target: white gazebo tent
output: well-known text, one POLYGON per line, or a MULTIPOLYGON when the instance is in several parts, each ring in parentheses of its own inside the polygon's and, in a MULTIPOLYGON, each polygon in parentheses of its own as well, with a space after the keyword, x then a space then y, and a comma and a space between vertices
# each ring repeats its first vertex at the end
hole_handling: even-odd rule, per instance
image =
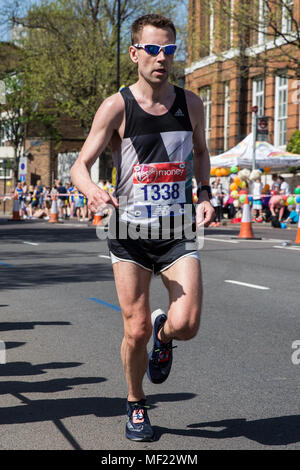
MULTIPOLYGON (((271 170, 276 169, 283 169, 287 170, 289 167, 300 166, 300 155, 287 152, 277 148, 267 142, 261 141, 256 141, 255 152, 255 158, 256 168, 260 168, 269 167, 271 170)), ((224 168, 229 168, 234 166, 238 166, 242 168, 253 168, 253 138, 251 132, 246 138, 233 148, 217 156, 214 156, 210 158, 211 167, 224 168)))

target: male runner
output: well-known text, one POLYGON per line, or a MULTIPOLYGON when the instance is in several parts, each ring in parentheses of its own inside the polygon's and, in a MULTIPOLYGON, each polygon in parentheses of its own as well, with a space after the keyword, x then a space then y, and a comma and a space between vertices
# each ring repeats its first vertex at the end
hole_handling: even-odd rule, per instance
POLYGON ((71 170, 72 181, 88 199, 90 209, 95 212, 109 203, 114 206, 118 229, 115 238, 108 239, 113 265, 115 281, 124 324, 124 336, 121 347, 121 356, 128 387, 126 437, 133 440, 141 441, 154 440, 154 435, 147 413, 146 398, 142 385, 145 372, 153 383, 161 383, 168 377, 172 362, 172 340, 188 340, 196 335, 199 327, 202 302, 202 284, 200 263, 197 251, 188 245, 184 235, 179 238, 176 229, 188 204, 192 204, 192 176, 196 178, 198 186, 198 204, 196 210, 196 225, 208 226, 214 217, 214 210, 209 201, 209 189, 210 161, 205 141, 203 104, 200 98, 193 93, 174 86, 168 80, 176 47, 176 31, 172 22, 163 16, 151 14, 138 18, 131 27, 132 43, 129 49, 130 58, 138 67, 138 81, 105 100, 97 111, 88 137, 77 160, 71 170), (109 143, 118 175, 115 195, 108 194, 90 180, 89 169, 109 143), (152 324, 149 302, 149 289, 152 272, 160 274, 169 294, 170 304, 167 314, 159 310, 152 314, 152 324), (137 239, 120 237, 121 226, 137 228, 145 236, 137 239), (148 357, 146 346, 152 333, 153 325, 154 346, 148 357), (166 217, 172 220, 171 228, 166 238, 163 224, 166 217), (156 228, 159 234, 158 240, 145 234, 144 227, 149 235, 149 229, 156 228), (122 206, 121 199, 126 196, 128 202, 122 206))

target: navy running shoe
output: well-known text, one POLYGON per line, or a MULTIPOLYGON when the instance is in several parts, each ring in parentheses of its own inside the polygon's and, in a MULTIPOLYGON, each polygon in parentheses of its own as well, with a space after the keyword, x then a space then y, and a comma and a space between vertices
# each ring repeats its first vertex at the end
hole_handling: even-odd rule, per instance
POLYGON ((127 414, 126 433, 126 437, 131 440, 138 441, 154 441, 154 432, 151 426, 147 411, 146 400, 144 399, 137 402, 127 402, 127 414))
POLYGON ((153 335, 154 343, 153 348, 149 354, 149 358, 147 372, 148 377, 151 382, 157 384, 163 383, 167 379, 171 369, 172 361, 172 349, 177 346, 172 347, 172 341, 166 344, 159 341, 158 336, 158 332, 162 325, 167 319, 166 315, 160 308, 152 313, 151 318, 152 323, 153 327, 153 335))

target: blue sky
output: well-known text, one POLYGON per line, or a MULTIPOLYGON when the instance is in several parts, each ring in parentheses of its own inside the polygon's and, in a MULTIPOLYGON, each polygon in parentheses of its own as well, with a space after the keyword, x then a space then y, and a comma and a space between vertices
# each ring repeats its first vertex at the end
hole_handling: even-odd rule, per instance
MULTIPOLYGON (((188 0, 183 0, 179 2, 178 9, 178 18, 188 17, 187 16, 187 6, 188 0)), ((4 40, 5 41, 9 40, 9 26, 6 22, 6 24, 0 24, 0 40, 4 40)), ((1 11, 3 7, 7 7, 7 5, 14 2, 14 0, 0 0, 0 18, 1 16, 1 11)), ((23 0, 21 1, 22 7, 24 4, 24 6, 40 2, 40 0, 23 0)))

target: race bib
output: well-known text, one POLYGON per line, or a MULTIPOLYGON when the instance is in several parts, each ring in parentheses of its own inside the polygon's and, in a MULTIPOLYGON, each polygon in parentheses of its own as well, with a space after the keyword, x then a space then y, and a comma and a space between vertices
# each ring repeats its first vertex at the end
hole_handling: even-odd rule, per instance
POLYGON ((133 166, 134 205, 134 209, 137 216, 145 215, 146 210, 149 217, 169 215, 170 206, 179 205, 182 209, 177 212, 183 214, 183 207, 186 201, 185 187, 186 173, 186 167, 185 162, 168 162, 164 163, 140 164, 133 166))

